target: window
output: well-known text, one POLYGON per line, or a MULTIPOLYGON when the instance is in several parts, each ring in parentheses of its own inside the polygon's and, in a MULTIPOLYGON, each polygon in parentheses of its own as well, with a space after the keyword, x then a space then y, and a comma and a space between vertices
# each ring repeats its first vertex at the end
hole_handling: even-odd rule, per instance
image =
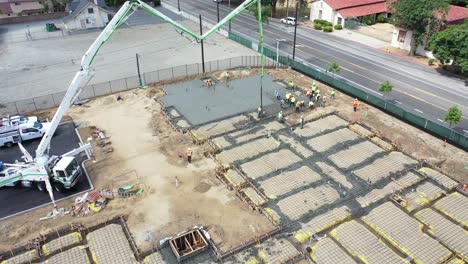
POLYGON ((88 14, 93 14, 94 12, 93 8, 88 8, 88 14))
POLYGON ((90 23, 89 19, 86 19, 86 24, 90 24, 90 23))
POLYGON ((322 19, 322 12, 323 14, 322 10, 319 10, 319 19, 322 19))
POLYGON ((405 42, 406 35, 406 31, 400 30, 398 36, 398 42, 403 43, 405 42))
POLYGON ((337 24, 341 24, 340 25, 342 24, 342 19, 343 18, 339 17, 338 18, 337 24))
POLYGON ((37 2, 40 4, 42 4, 42 1, 37 2))
POLYGON ((15 3, 15 6, 17 6, 21 5, 21 3, 15 3))
POLYGON ((320 2, 320 7, 323 8, 323 1, 320 2))

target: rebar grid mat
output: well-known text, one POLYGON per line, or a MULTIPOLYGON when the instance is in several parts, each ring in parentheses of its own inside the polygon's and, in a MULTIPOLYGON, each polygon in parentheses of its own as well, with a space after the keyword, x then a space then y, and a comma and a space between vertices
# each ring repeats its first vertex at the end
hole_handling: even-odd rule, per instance
POLYGON ((275 199, 279 196, 287 193, 311 183, 319 181, 323 178, 320 175, 305 165, 299 168, 300 169, 284 172, 280 174, 257 182, 260 190, 270 199, 275 199))
POLYGON ((205 251, 198 254, 187 259, 182 260, 178 263, 177 259, 171 250, 169 246, 164 246, 156 252, 150 254, 143 259, 142 264, 181 264, 179 263, 188 264, 213 264, 218 263, 215 256, 209 251, 205 251))
POLYGON ((468 198, 465 196, 457 192, 454 192, 441 199, 435 203, 433 207, 457 222, 466 227, 468 227, 468 198))
POLYGON ((45 256, 47 256, 68 247, 75 245, 80 244, 82 240, 81 234, 78 232, 75 232, 71 233, 53 240, 47 243, 42 246, 42 251, 45 256))
MULTIPOLYGON (((337 130, 330 133, 307 140, 307 144, 314 150, 318 152, 324 152, 326 151, 334 146, 344 143, 344 142, 359 139, 359 136, 347 128, 343 128, 338 130, 337 130)), ((298 129, 294 130, 297 131, 298 129)))
POLYGON ((356 221, 354 220, 340 225, 329 233, 340 244, 353 256, 359 258, 364 263, 389 264, 408 263, 390 249, 381 239, 377 237, 365 227, 356 221))
POLYGON ((265 263, 286 263, 292 261, 298 257, 301 256, 301 252, 300 252, 287 240, 283 238, 272 238, 265 241, 258 246, 258 257, 265 263))
POLYGON ((236 124, 249 121, 248 117, 244 115, 237 115, 233 117, 216 122, 213 122, 202 126, 196 129, 192 130, 192 135, 198 140, 202 141, 215 136, 237 129, 236 124))
POLYGON ((124 264, 137 263, 132 250, 128 242, 123 229, 122 226, 115 224, 111 224, 89 233, 86 238, 89 246, 89 250, 91 251, 94 262, 102 264, 108 263, 111 264, 120 263, 124 264))
POLYGON ((273 150, 279 146, 279 142, 271 138, 261 138, 254 141, 249 142, 222 152, 215 157, 223 164, 231 164, 237 161, 244 160, 244 159, 253 157, 269 151, 273 150))
POLYGON ((36 250, 31 250, 27 251, 18 255, 16 255, 6 260, 1 262, 1 264, 21 264, 32 263, 38 260, 39 259, 36 250))
POLYGON ((398 172, 404 170, 406 166, 411 165, 416 165, 418 161, 412 159, 400 152, 390 152, 388 155, 378 159, 366 166, 353 172, 353 174, 365 181, 370 181, 371 184, 388 177, 392 173, 398 172))
MULTIPOLYGON (((49 258, 46 262, 48 264, 61 264, 65 263, 70 264, 85 264, 90 263, 86 250, 83 246, 79 246, 70 249, 61 253, 55 255, 49 258)), ((117 263, 119 262, 114 262, 117 263)))
POLYGON ((356 198, 356 200, 360 205, 363 208, 368 206, 386 197, 386 196, 396 192, 402 189, 399 185, 394 182, 390 182, 382 188, 378 188, 370 190, 371 191, 362 196, 356 198))
POLYGON ((374 134, 373 132, 362 126, 358 124, 351 124, 349 127, 351 130, 360 135, 364 137, 369 138, 373 136, 374 134))
POLYGON ((267 201, 254 187, 250 186, 241 190, 241 191, 255 206, 259 207, 263 206, 266 202, 267 201))
POLYGON ((166 109, 168 116, 172 118, 177 118, 181 117, 180 113, 174 108, 170 108, 172 109, 166 109))
POLYGON ((236 131, 226 135, 228 137, 233 140, 236 144, 241 144, 252 139, 268 135, 270 133, 274 133, 280 130, 285 128, 285 126, 277 121, 273 121, 265 124, 260 124, 259 127, 256 126, 252 128, 236 131))
POLYGON ((257 159, 240 165, 240 167, 245 174, 250 178, 255 179, 257 178, 285 168, 302 160, 299 157, 289 150, 285 149, 282 149, 277 152, 268 154, 261 157, 257 159))
POLYGON ((423 180, 424 179, 414 172, 408 171, 400 177, 392 180, 397 184, 403 189, 404 189, 413 185, 423 180))
POLYGON ((312 156, 313 154, 313 152, 305 147, 304 147, 303 143, 301 143, 297 141, 292 137, 288 137, 284 135, 278 135, 279 140, 284 143, 287 144, 289 144, 291 148, 295 150, 296 152, 300 154, 302 158, 306 159, 312 156))
POLYGON ((330 238, 321 238, 316 244, 311 247, 311 251, 310 256, 315 263, 324 264, 351 264, 357 262, 352 258, 343 250, 330 238))
POLYGON ((353 145, 348 148, 331 155, 329 158, 335 165, 342 169, 348 168, 352 166, 363 162, 368 159, 374 155, 379 153, 383 153, 383 150, 374 144, 368 141, 363 141, 363 142, 353 145))
POLYGON ((236 170, 234 169, 230 169, 225 173, 223 174, 225 178, 232 186, 232 187, 237 188, 246 183, 246 179, 236 170))
POLYGON ((325 117, 305 124, 303 129, 297 129, 296 128, 295 133, 301 137, 310 137, 323 132, 329 130, 335 129, 341 126, 345 126, 348 124, 346 121, 339 117, 335 115, 330 115, 325 117))
POLYGON ((416 187, 413 192, 411 192, 405 196, 407 201, 407 205, 405 209, 410 212, 420 208, 428 204, 432 201, 436 199, 447 192, 430 182, 424 182, 416 187))
POLYGON ((433 169, 427 167, 423 167, 417 170, 430 178, 434 180, 447 189, 450 190, 456 187, 458 184, 457 182, 453 180, 449 177, 433 169))
POLYGON ((323 185, 318 187, 308 189, 287 197, 277 202, 276 204, 280 212, 293 221, 297 220, 314 210, 328 204, 331 204, 335 202, 340 198, 340 194, 333 188, 327 185, 323 185))
POLYGON ((394 149, 392 144, 391 144, 380 138, 376 136, 375 136, 370 139, 370 140, 379 146, 383 149, 387 151, 392 151, 394 149))
POLYGON ((294 238, 300 243, 304 243, 308 241, 313 235, 333 226, 337 225, 344 221, 350 217, 351 217, 351 209, 347 206, 340 206, 342 207, 335 208, 317 216, 316 216, 309 221, 305 223, 301 224, 301 228, 298 231, 294 232, 294 238))
POLYGON ((220 136, 211 140, 214 145, 215 145, 217 149, 222 150, 225 148, 230 147, 231 145, 231 144, 227 139, 226 141, 226 136, 220 136))
POLYGON ((457 253, 457 255, 463 259, 468 262, 468 232, 460 226, 453 223, 437 212, 430 208, 419 211, 414 216, 428 227, 432 235, 434 236, 450 249, 457 253))
POLYGON ((327 163, 321 162, 317 162, 316 165, 322 170, 323 174, 325 174, 340 184, 344 187, 350 190, 353 189, 353 184, 349 181, 348 180, 346 176, 341 173, 336 169, 332 166, 328 165, 327 163))
POLYGON ((390 202, 386 202, 372 210, 368 215, 362 217, 362 220, 368 225, 377 233, 391 243, 395 247, 403 253, 414 259, 416 263, 440 263, 448 259, 452 253, 432 238, 422 232, 422 225, 416 220, 403 212, 390 202))

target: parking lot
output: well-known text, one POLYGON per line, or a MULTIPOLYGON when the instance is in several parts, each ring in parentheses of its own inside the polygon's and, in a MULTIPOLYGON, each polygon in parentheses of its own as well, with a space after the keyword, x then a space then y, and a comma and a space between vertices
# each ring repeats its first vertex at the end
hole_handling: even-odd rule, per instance
MULTIPOLYGON (((0 198, 1 202, 0 211, 0 220, 18 213, 50 203, 50 198, 48 194, 39 191, 35 189, 24 188, 3 187, 0 191, 0 198)), ((50 154, 55 155, 63 154, 79 146, 80 141, 76 132, 73 122, 67 122, 60 125, 59 126, 52 140, 50 154)), ((64 193, 54 193, 56 200, 68 197, 73 195, 90 189, 91 184, 87 175, 83 174, 75 187, 71 191, 64 193)), ((4 148, 0 149, 0 161, 7 163, 12 163, 16 160, 21 161, 21 153, 17 145, 11 148, 4 148)), ((35 150, 40 143, 40 139, 23 142, 23 146, 29 151, 32 156, 35 156, 35 150)), ((80 164, 88 157, 84 156, 77 156, 78 163, 80 164)))

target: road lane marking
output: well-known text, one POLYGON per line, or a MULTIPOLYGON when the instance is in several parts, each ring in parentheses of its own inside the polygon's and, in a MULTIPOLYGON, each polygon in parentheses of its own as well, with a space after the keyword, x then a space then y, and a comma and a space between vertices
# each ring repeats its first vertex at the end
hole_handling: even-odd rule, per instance
POLYGON ((418 109, 414 109, 416 112, 422 113, 424 112, 418 109))
POLYGON ((446 123, 444 120, 438 119, 437 120, 443 123, 446 123))
POLYGON ((395 100, 396 103, 401 104, 403 103, 397 100, 395 100))

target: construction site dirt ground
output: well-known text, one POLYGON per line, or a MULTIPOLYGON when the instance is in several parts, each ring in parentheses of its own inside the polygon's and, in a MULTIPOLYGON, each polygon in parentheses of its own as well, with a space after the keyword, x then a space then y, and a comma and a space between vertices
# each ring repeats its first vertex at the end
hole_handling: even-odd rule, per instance
MULTIPOLYGON (((166 83, 158 83, 145 90, 138 89, 118 94, 123 97, 123 101, 116 101, 117 94, 98 98, 80 107, 73 107, 67 115, 83 127, 96 127, 104 131, 112 143, 113 152, 108 154, 95 151, 97 163, 87 163, 89 173, 96 189, 120 186, 127 184, 142 184, 145 188, 145 194, 137 198, 121 199, 112 200, 102 212, 79 218, 66 216, 44 221, 38 221, 52 209, 42 208, 0 222, 0 252, 22 245, 39 234, 49 232, 72 223, 80 223, 86 226, 91 226, 118 215, 128 215, 128 226, 138 246, 142 250, 155 246, 160 239, 197 225, 207 226, 211 236, 222 252, 275 228, 265 217, 253 211, 222 184, 215 176, 216 163, 202 154, 210 149, 209 144, 193 145, 191 136, 174 131, 166 121, 159 104, 155 99, 163 95, 162 89, 166 83), (194 153, 192 164, 187 164, 184 153, 190 146, 194 153)), ((401 150, 416 159, 425 160, 460 182, 468 181, 468 171, 464 169, 468 162, 468 154, 463 151, 365 104, 360 105, 358 113, 352 111, 352 98, 338 92, 335 100, 329 101, 326 107, 315 110, 317 113, 334 111, 351 121, 356 121, 373 128, 374 132, 389 140, 401 150)), ((268 70, 268 73, 277 79, 286 80, 294 79, 298 87, 308 87, 313 80, 296 72, 287 70, 268 70)), ((244 70, 231 72, 231 78, 239 78, 260 73, 258 69, 244 70)), ((318 84, 322 94, 330 98, 331 88, 318 84)), ((288 123, 297 124, 300 114, 287 115, 288 123)), ((42 117, 51 117, 54 109, 37 114, 42 117)), ((69 207, 74 200, 60 202, 59 207, 69 207)), ((85 140, 90 134, 89 128, 80 130, 85 140)), ((210 75, 222 80, 225 72, 217 72, 210 75)))

